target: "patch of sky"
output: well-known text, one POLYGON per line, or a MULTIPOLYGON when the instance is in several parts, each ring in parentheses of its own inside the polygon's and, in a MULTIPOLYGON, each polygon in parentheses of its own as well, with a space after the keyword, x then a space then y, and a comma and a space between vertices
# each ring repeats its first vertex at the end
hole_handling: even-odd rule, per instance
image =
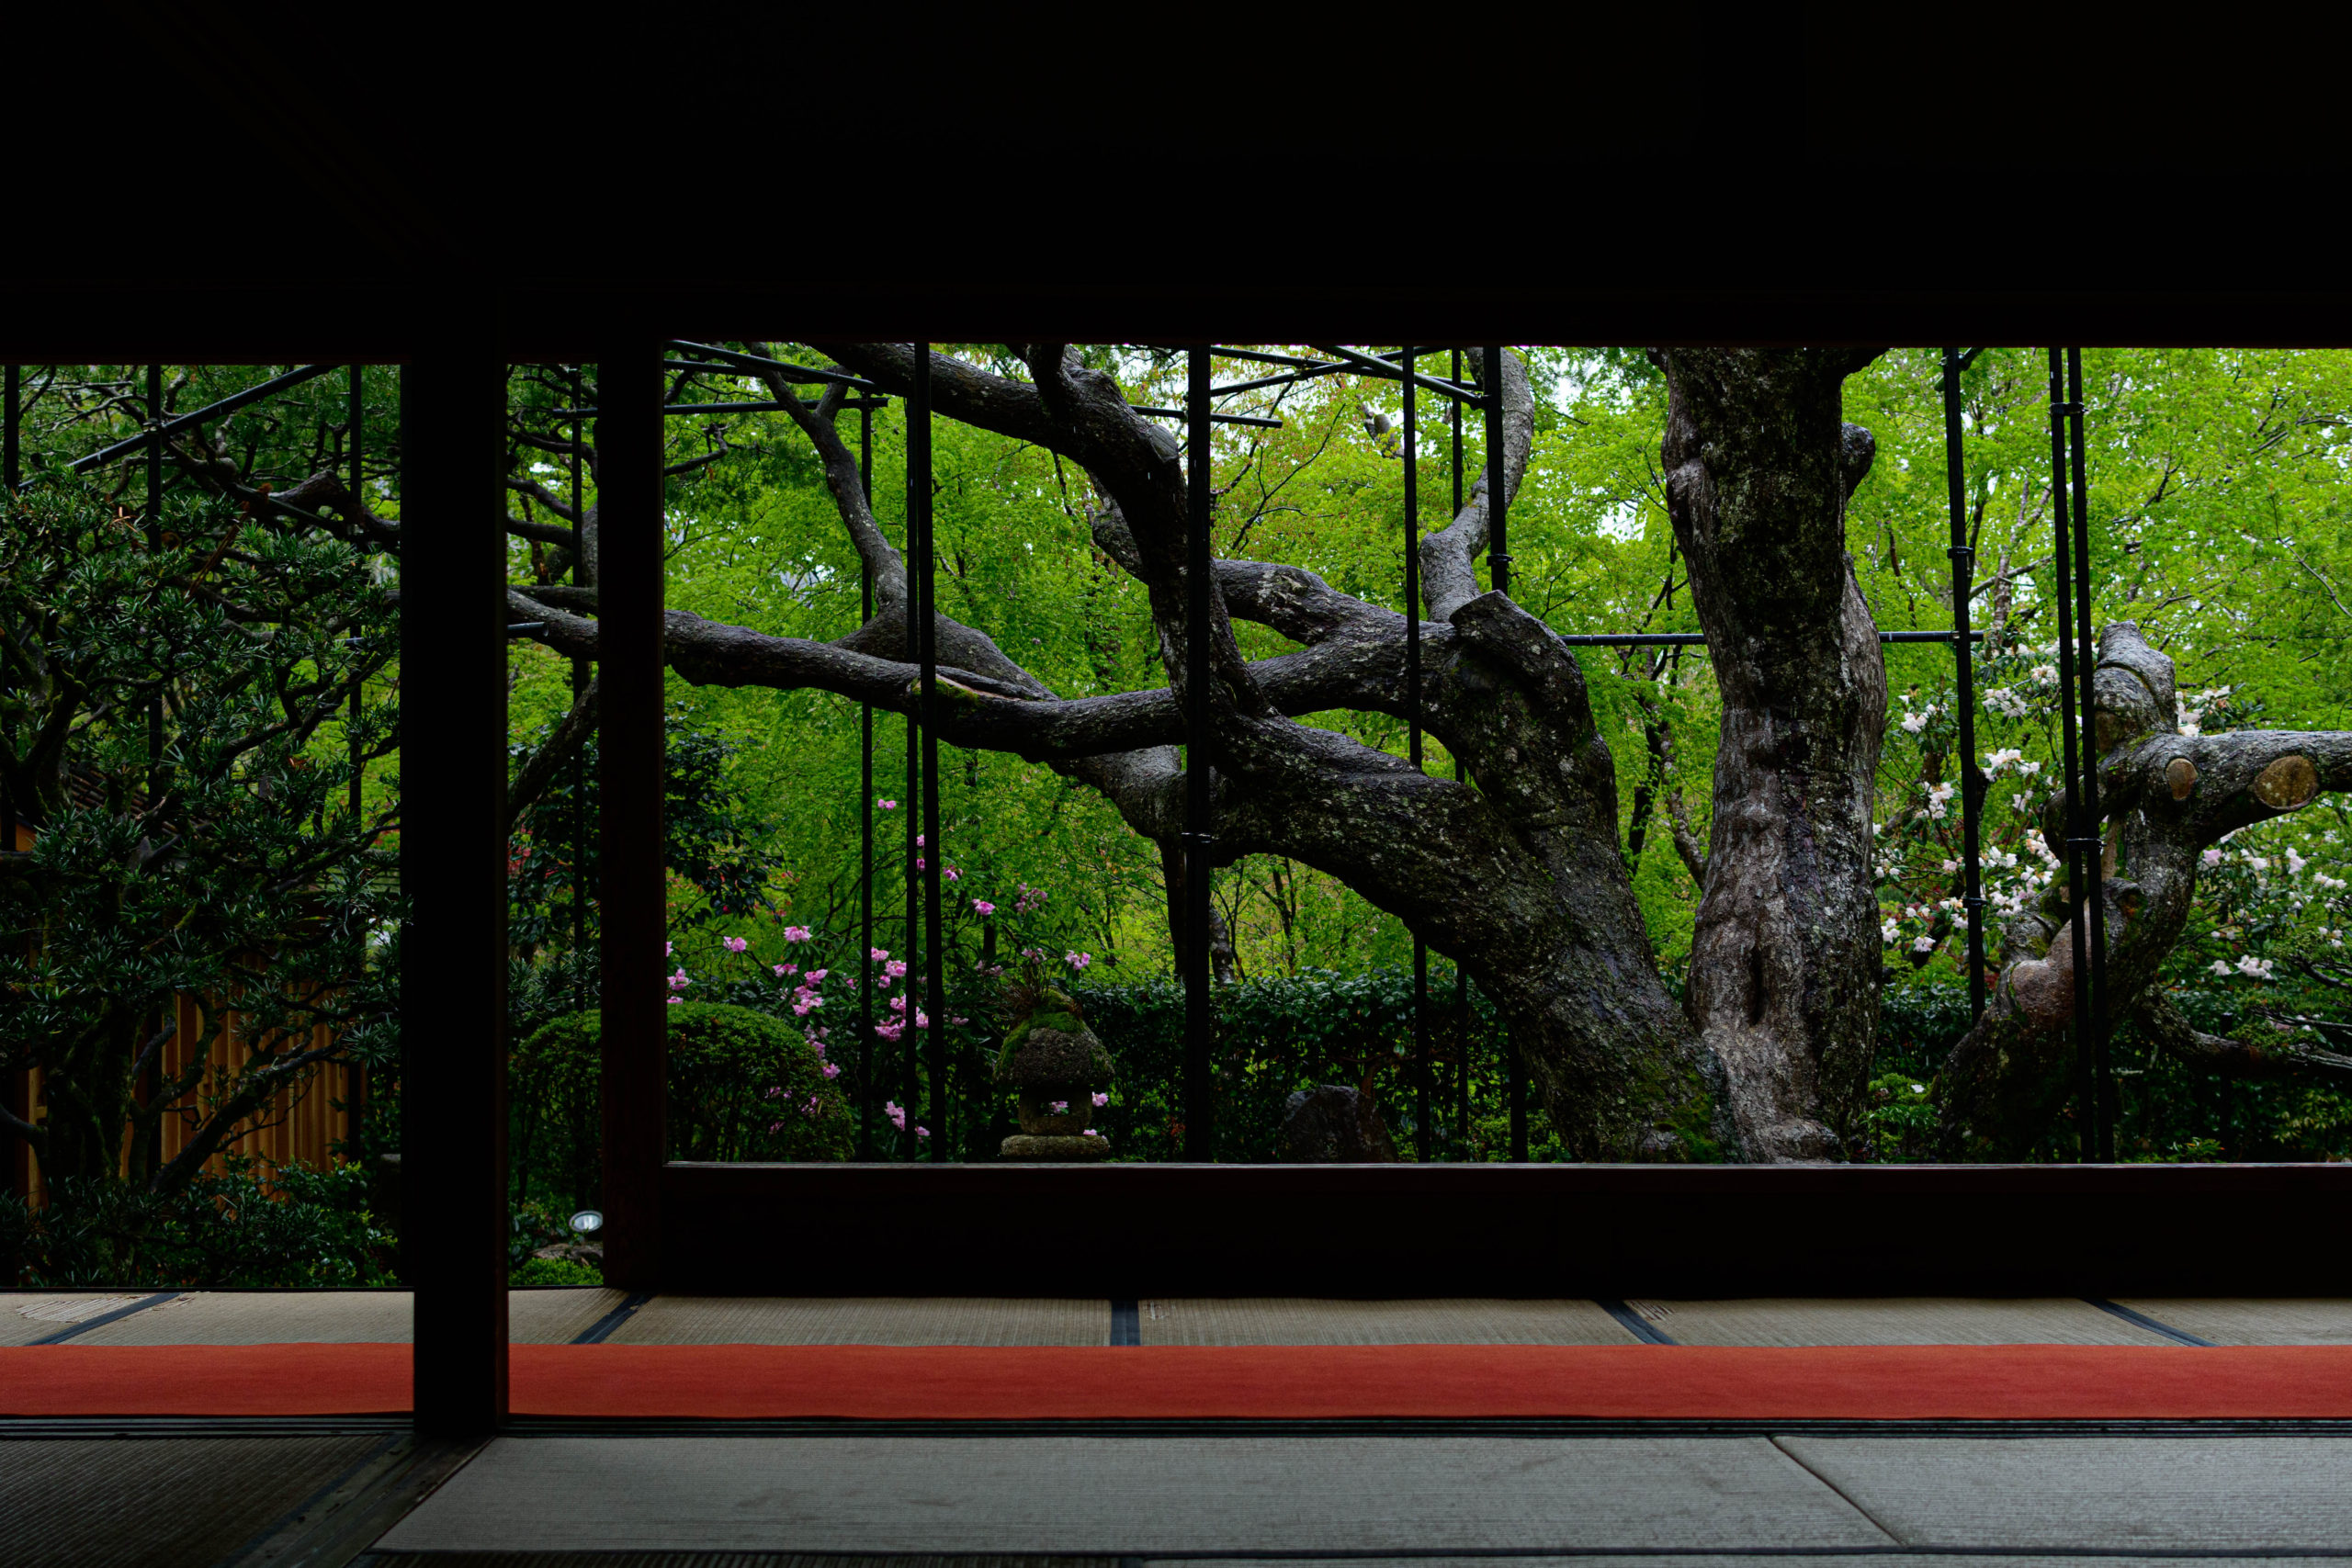
POLYGON ((1599 529, 1604 536, 1621 541, 1628 542, 1641 539, 1645 530, 1645 521, 1641 502, 1635 499, 1625 499, 1604 511, 1599 522, 1599 529))

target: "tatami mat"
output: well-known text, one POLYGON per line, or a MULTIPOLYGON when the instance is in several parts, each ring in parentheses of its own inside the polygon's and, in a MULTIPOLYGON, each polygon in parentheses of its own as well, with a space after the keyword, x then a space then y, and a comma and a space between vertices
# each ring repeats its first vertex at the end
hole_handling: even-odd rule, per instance
MULTIPOLYGON (((76 1337, 72 1343, 83 1345, 244 1345, 295 1342, 408 1343, 413 1338, 411 1293, 398 1291, 193 1292, 76 1337)), ((624 1292, 605 1288, 510 1291, 509 1294, 510 1339, 516 1343, 568 1343, 625 1301, 624 1292)))
POLYGON ((2312 1438, 1986 1438, 1790 1437, 1774 1441, 1906 1546, 2098 1553, 2117 1551, 2222 1552, 2308 1551, 2339 1557, 2352 1541, 2352 1440, 2312 1438))
MULTIPOLYGON (((1097 1299, 656 1297, 617 1325, 612 1343, 1023 1346, 1101 1346, 1109 1343, 1111 1303, 1097 1299)), ((1140 1301, 1137 1327, 1144 1346, 1625 1344, 1634 1337, 1597 1303, 1589 1300, 1188 1298, 1140 1301)), ((1630 1302, 1629 1306, 1678 1344, 1740 1347, 1942 1344, 2150 1345, 2176 1342, 2079 1299, 1780 1299, 1630 1302)), ((411 1337, 411 1296, 393 1291, 193 1291, 72 1335, 82 1345, 255 1344, 295 1341, 407 1343, 411 1337)), ((2186 1334, 2222 1345, 2352 1345, 2352 1299, 2136 1299, 2118 1303, 2186 1334)), ((155 1292, 0 1292, 0 1347, 28 1345, 154 1298, 155 1292)), ((514 1290, 508 1299, 513 1342, 553 1344, 573 1341, 628 1300, 615 1288, 514 1290)))
POLYGON ((220 1562, 391 1439, 381 1435, 288 1438, 10 1438, 0 1447, 0 1568, 183 1568, 220 1562))
POLYGON ((556 1552, 517 1551, 401 1553, 371 1553, 356 1560, 350 1568, 1134 1568, 1133 1561, 1103 1556, 1081 1557, 1027 1554, 854 1554, 775 1551, 609 1551, 591 1550, 556 1552))
POLYGON ((1076 1555, 1259 1552, 1337 1556, 1402 1551, 1885 1548, 1894 1542, 1832 1489, 1764 1439, 1394 1438, 892 1438, 844 1437, 500 1438, 382 1538, 382 1552, 560 1550, 958 1553, 1012 1551, 1076 1555))
POLYGON ((45 1339, 107 1314, 137 1304, 156 1292, 124 1292, 59 1293, 51 1292, 0 1293, 0 1347, 25 1346, 45 1339))
POLYGON ((1364 1300, 1283 1298, 1192 1298, 1141 1301, 1138 1304, 1140 1340, 1146 1346, 1464 1344, 1593 1345, 1631 1343, 1636 1337, 1594 1303, 1587 1300, 1425 1299, 1364 1300))
POLYGON ((927 1346, 1105 1346, 1109 1340, 1110 1309, 1108 1300, 1034 1298, 813 1298, 684 1296, 662 1295, 648 1302, 608 1337, 613 1344, 717 1344, 927 1346))
POLYGON ((571 1342, 628 1300, 626 1292, 613 1288, 519 1289, 509 1292, 509 1340, 518 1344, 563 1344, 571 1342))
POLYGON ((2175 1299, 2133 1298, 2118 1303, 2183 1332, 2219 1345, 2352 1345, 2352 1298, 2274 1299, 2265 1300, 2218 1298, 2175 1299))
POLYGON ((411 1337, 411 1301, 407 1292, 365 1291, 194 1292, 77 1337, 73 1343, 88 1346, 115 1346, 189 1344, 243 1345, 291 1342, 408 1342, 411 1337))
POLYGON ((2028 1344, 2120 1345, 2177 1344, 2081 1301, 2073 1299, 1921 1298, 1863 1299, 1754 1299, 1703 1301, 1632 1301, 1628 1304, 1667 1337, 1680 1345, 1789 1347, 1843 1345, 2028 1344))

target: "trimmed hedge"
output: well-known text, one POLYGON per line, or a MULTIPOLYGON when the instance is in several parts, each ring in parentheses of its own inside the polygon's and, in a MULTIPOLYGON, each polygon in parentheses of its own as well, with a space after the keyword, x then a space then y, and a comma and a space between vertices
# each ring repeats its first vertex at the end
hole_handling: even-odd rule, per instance
MULTIPOLYGON (((824 1161, 846 1159, 854 1150, 854 1119, 844 1093, 824 1076, 824 1060, 798 1028, 758 1011, 729 1005, 688 1002, 669 1006, 669 1158, 718 1161, 824 1161)), ((514 1051, 510 1063, 511 1155, 518 1195, 543 1193, 560 1205, 594 1201, 599 1186, 601 1019, 593 1010, 556 1018, 514 1051)))

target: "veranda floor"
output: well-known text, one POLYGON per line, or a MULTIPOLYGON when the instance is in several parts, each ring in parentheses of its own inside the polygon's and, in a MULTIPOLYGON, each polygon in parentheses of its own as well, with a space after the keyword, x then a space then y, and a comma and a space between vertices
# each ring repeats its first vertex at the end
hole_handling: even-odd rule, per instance
MULTIPOLYGON (((616 1289, 526 1289, 509 1292, 511 1337, 515 1343, 575 1343, 591 1337, 618 1344, 1107 1346, 1126 1324, 1143 1345, 1617 1344, 1645 1339, 1712 1346, 2073 1344, 2352 1345, 2352 1299, 2086 1301, 2066 1298, 1764 1299, 1708 1302, 1456 1299, 1374 1301, 1265 1298, 1140 1300, 946 1298, 629 1297, 616 1289)), ((237 1345, 292 1342, 407 1342, 411 1301, 405 1292, 0 1292, 0 1347, 59 1341, 87 1345, 237 1345)))
MULTIPOLYGON (((670 1434, 543 1429, 456 1450, 417 1441, 400 1421, 113 1423, 85 1432, 61 1422, 0 1422, 0 1567, 299 1562, 320 1568, 1191 1568, 1330 1562, 1461 1568, 1728 1568, 1829 1556, 1866 1568, 1933 1558, 1944 1565, 2301 1563, 2352 1556, 2352 1434, 2333 1423, 2040 1427, 1991 1423, 1737 1430, 1306 1432, 1232 1423, 1200 1432, 907 1432, 670 1434)), ((2352 1345, 2352 1301, 1760 1300, 1731 1302, 650 1298, 577 1289, 514 1292, 509 1309, 517 1343, 1042 1346, 1612 1345, 1647 1338, 1706 1346, 1975 1345, 2352 1345)), ((411 1303, 402 1292, 90 1292, 0 1294, 0 1344, 201 1345, 405 1341, 411 1303)))

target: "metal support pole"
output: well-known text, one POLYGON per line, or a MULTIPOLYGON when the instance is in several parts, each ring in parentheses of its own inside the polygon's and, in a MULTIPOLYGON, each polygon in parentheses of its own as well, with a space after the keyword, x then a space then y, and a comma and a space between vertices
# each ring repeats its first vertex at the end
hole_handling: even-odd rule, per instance
POLYGON ((1482 401, 1487 448, 1490 580, 1492 591, 1509 593, 1511 557, 1508 550, 1505 440, 1502 399, 1502 347, 1490 345, 1484 349, 1485 374, 1482 401))
POLYGON ((935 542, 932 496, 931 389, 930 344, 915 344, 914 367, 907 409, 910 527, 919 531, 922 614, 920 620, 919 662, 923 835, 924 962, 922 995, 909 1011, 928 1003, 927 1061, 932 1158, 944 1160, 950 1134, 942 897, 943 849, 939 801, 937 725, 935 542))
POLYGON ((2064 773, 2064 864, 2070 914, 2075 1002, 2072 1021, 2076 1041, 2078 1159, 2087 1162, 2097 1158, 2098 1104, 2087 1021, 2090 1003, 2087 950, 2083 908, 2086 877, 2080 852, 2086 830, 2079 784, 2077 664, 2071 606, 2074 602, 2067 451, 2067 408, 2061 351, 2053 346, 2048 351, 2052 509, 2056 591, 2052 598, 2058 634, 2064 773))
MULTIPOLYGON (((1405 524, 1405 596, 1408 761, 1416 771, 1422 769, 1420 626, 1422 610, 1419 565, 1417 384, 1414 378, 1415 354, 1409 344, 1399 352, 1405 374, 1402 382, 1402 452, 1405 524)), ((1413 985, 1411 1012, 1414 1061, 1415 1141, 1417 1159, 1426 1162, 1433 1156, 1430 1041, 1427 1022, 1428 953, 1426 942, 1417 933, 1412 943, 1413 985)))
MULTIPOLYGON (((1455 993, 1456 1050, 1454 1140, 1457 1157, 1467 1148, 1471 1098, 1471 1067, 1469 982, 1465 967, 1457 959, 1455 993)), ((1450 423, 1452 505, 1448 523, 1461 515, 1464 500, 1463 402, 1458 399, 1449 400, 1448 415, 1450 423)), ((1451 351, 1450 378, 1457 386, 1463 383, 1463 356, 1459 347, 1451 351)), ((1464 778, 1463 764, 1458 755, 1453 758, 1453 778, 1458 784, 1464 778)))
MULTIPOLYGON (((147 368, 147 418, 149 429, 145 455, 146 501, 144 525, 145 545, 151 556, 162 549, 163 453, 164 449, 163 366, 151 363, 147 368)), ((150 809, 164 797, 167 784, 164 763, 164 703, 160 694, 150 701, 147 713, 148 755, 147 797, 150 809)))
POLYGON ((1184 980, 1187 1021, 1184 1092, 1184 1150, 1187 1160, 1204 1162, 1214 1158, 1209 924, 1213 841, 1209 685, 1213 560, 1210 539, 1213 474, 1210 355, 1197 347, 1189 352, 1187 400, 1188 527, 1186 570, 1186 812, 1184 840, 1184 980))
POLYGON ((1984 922, 1980 851, 1980 818, 1985 782, 1976 764, 1973 649, 1970 624, 1973 580, 1973 551, 1969 538, 1962 420, 1960 352, 1948 347, 1943 354, 1943 391, 1951 541, 1948 551, 1951 574, 1963 847, 1963 906, 1966 926, 1967 964, 1972 1019, 1980 1018, 1985 1006, 1984 922))
MULTIPOLYGON (((5 420, 0 431, 0 485, 5 485, 5 498, 14 499, 21 485, 21 366, 12 363, 5 367, 5 420)), ((5 779, 0 779, 0 852, 15 852, 17 848, 18 830, 16 800, 5 779)), ((6 720, 6 739, 12 748, 16 735, 13 716, 6 720)))
MULTIPOLYGON (((903 830, 904 950, 900 956, 906 970, 901 990, 905 1009, 899 1020, 899 1100, 904 1126, 897 1141, 902 1157, 913 1158, 917 1142, 912 1130, 921 1092, 915 1010, 924 975, 922 933, 922 881, 916 864, 922 856, 918 840, 922 833, 921 712, 919 704, 905 716, 905 786, 900 805, 903 830)), ((918 567, 920 542, 911 492, 909 497, 904 560, 907 570, 906 661, 920 662, 919 626, 927 615, 924 577, 918 567)))
MULTIPOLYGON (((507 1248, 510 1235, 505 1085, 507 632, 505 542, 499 528, 479 525, 503 497, 504 366, 493 316, 477 293, 453 287, 437 300, 430 333, 403 367, 403 495, 411 523, 403 533, 402 698, 410 721, 403 733, 403 773, 431 786, 411 789, 404 803, 403 889, 413 911, 402 942, 407 974, 401 1039, 402 1081, 417 1089, 403 1111, 402 1269, 413 1294, 413 1414, 419 1434, 482 1436, 504 1423, 507 1411, 507 1248)), ((627 1224, 607 1227, 613 1240, 642 1241, 627 1224)), ((650 997, 657 988, 650 964, 638 978, 650 997)))
MULTIPOLYGON (((357 519, 364 503, 362 453, 362 428, 364 417, 364 367, 355 362, 348 370, 346 455, 349 489, 353 498, 353 547, 360 556, 366 553, 365 538, 357 519)), ((347 786, 347 807, 356 829, 364 806, 364 762, 359 730, 363 694, 356 684, 348 699, 346 731, 350 776, 347 786)))
MULTIPOLYGON (((364 504, 362 483, 362 427, 364 410, 364 367, 355 362, 349 368, 346 452, 349 491, 352 496, 352 546, 356 555, 365 558, 367 547, 357 514, 364 504)), ((348 772, 346 800, 349 831, 359 831, 364 804, 364 757, 360 733, 362 685, 355 682, 346 703, 346 739, 348 772)), ((366 1122, 368 1111, 368 1073, 364 1064, 353 1061, 345 1068, 348 1145, 356 1157, 366 1160, 366 1122)))
POLYGON ((598 355, 599 543, 597 576, 600 671, 599 889, 605 1280, 625 1290, 656 1289, 662 1267, 659 1185, 666 1156, 665 874, 664 585, 663 377, 659 342, 629 335, 609 342, 598 355))
POLYGON ((2086 1021, 2094 1068, 2098 1158, 2110 1164, 2115 1159, 2115 1086, 2110 1061, 2105 974, 2103 812, 2100 807, 2095 683, 2098 651, 2094 634, 2090 551, 2090 518, 2086 466, 2085 405, 2080 348, 2067 349, 2067 367, 2074 525, 2075 614, 2077 619, 2081 737, 2084 765, 2080 804, 2083 842, 2077 847, 2084 863, 2083 898, 2087 902, 2088 1007, 2086 1021))
MULTIPOLYGON (((571 942, 575 977, 575 1009, 584 1010, 586 1004, 583 959, 586 950, 589 894, 587 812, 589 795, 585 747, 575 752, 571 765, 572 819, 571 894, 571 942)), ((594 586, 584 549, 583 430, 580 417, 572 417, 569 462, 569 491, 575 528, 583 547, 575 550, 571 570, 574 586, 594 586)), ((592 673, 589 660, 574 660, 571 674, 574 703, 583 694, 592 673)), ((570 374, 574 408, 582 406, 583 376, 576 366, 570 374)))
MULTIPOLYGON (((874 772, 874 711, 871 702, 860 703, 861 736, 859 955, 852 972, 858 976, 858 1024, 854 1082, 857 1097, 857 1159, 869 1160, 875 1157, 873 1052, 873 999, 878 972, 870 956, 875 947, 873 889, 875 850, 874 772)), ((872 414, 870 406, 860 405, 860 488, 870 515, 872 497, 872 414)), ((861 558, 861 626, 869 625, 873 616, 873 583, 871 567, 861 558)))
MULTIPOLYGON (((1509 594, 1510 558, 1508 547, 1505 434, 1503 401, 1503 348, 1488 344, 1485 349, 1481 407, 1484 417, 1487 454, 1490 578, 1492 591, 1509 594)), ((1528 1095, 1524 1065, 1516 1032, 1506 1029, 1507 1092, 1511 1159, 1523 1162, 1528 1158, 1528 1095)))
POLYGON ((12 363, 5 367, 5 433, 0 434, 0 483, 5 483, 6 493, 13 498, 21 485, 21 395, 22 366, 12 363))

